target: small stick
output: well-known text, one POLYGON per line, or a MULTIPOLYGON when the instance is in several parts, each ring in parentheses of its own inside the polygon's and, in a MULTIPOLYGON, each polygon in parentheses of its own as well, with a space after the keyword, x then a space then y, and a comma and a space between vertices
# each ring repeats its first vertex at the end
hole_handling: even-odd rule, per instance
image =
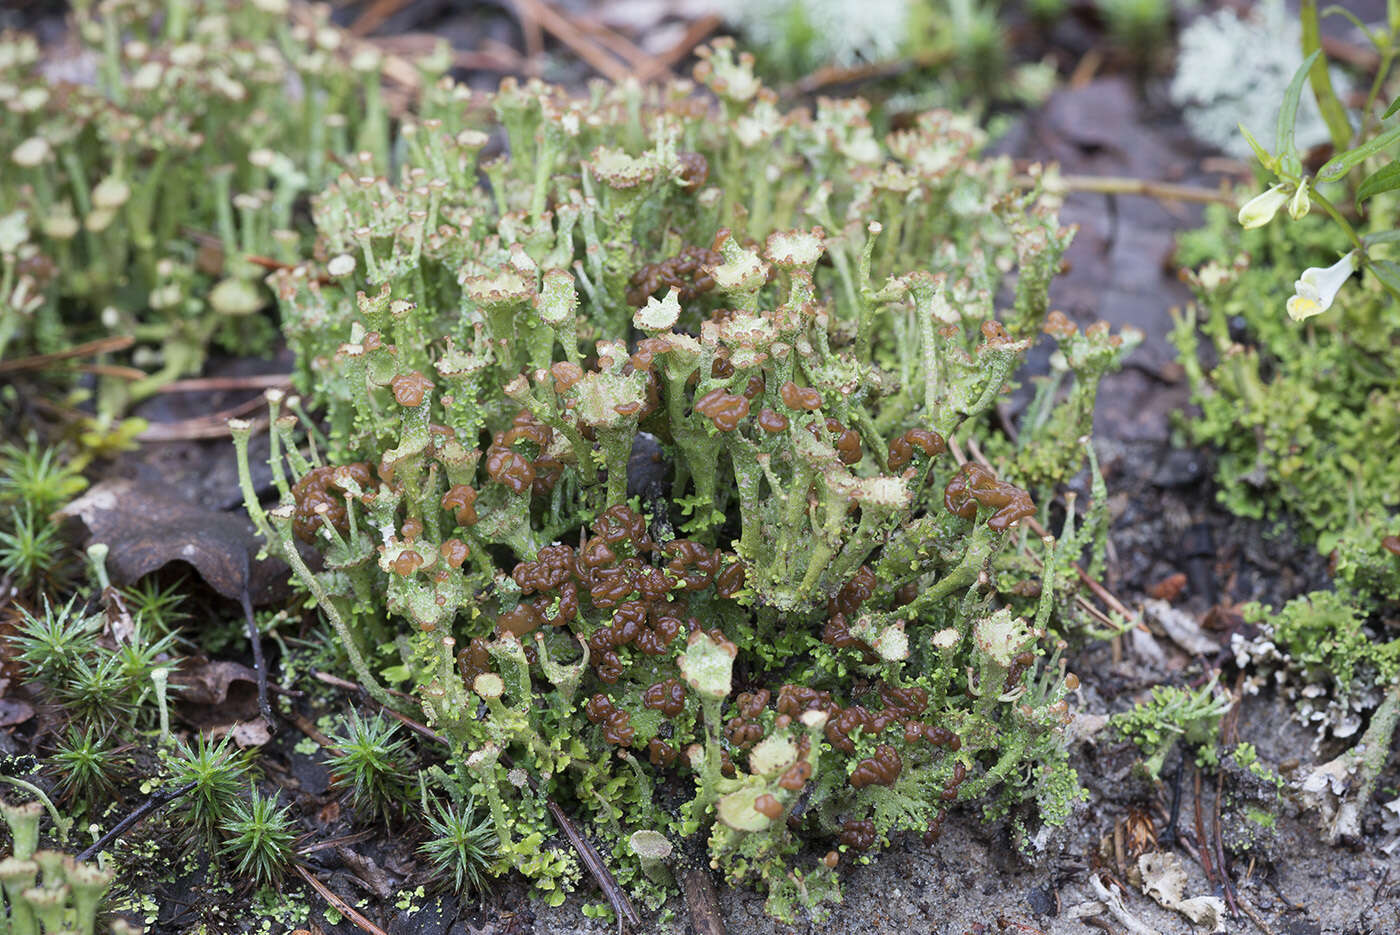
MULTIPOLYGON (((617 915, 635 929, 640 926, 640 918, 625 892, 619 887, 591 842, 581 835, 558 803, 551 797, 546 797, 545 801, 548 809, 565 836, 578 853, 585 866, 598 884, 617 915)), ((533 776, 526 772, 531 788, 538 792, 537 784, 533 776)), ((502 754, 503 761, 509 764, 509 759, 502 754)))
POLYGON ((664 75, 666 70, 675 67, 712 33, 722 25, 723 19, 715 14, 707 14, 691 23, 680 40, 669 49, 653 58, 654 64, 639 70, 636 76, 639 82, 644 83, 659 75, 664 75), (658 65, 661 70, 653 71, 658 65))
POLYGON ((316 727, 314 723, 308 718, 296 711, 292 711, 286 715, 287 720, 320 746, 325 747, 335 746, 333 741, 316 727))
POLYGON ((634 75, 644 72, 653 72, 664 76, 670 70, 658 62, 656 58, 643 50, 625 37, 597 20, 563 13, 574 25, 600 45, 626 61, 632 67, 634 75))
POLYGON ((1214 855, 1219 869, 1225 895, 1232 914, 1237 916, 1239 912, 1235 899, 1234 889, 1224 855, 1220 816, 1221 804, 1221 775, 1217 773, 1214 805, 1213 810, 1213 839, 1214 855))
POLYGON ((366 37, 377 29, 388 19, 407 5, 407 0, 373 0, 356 18, 350 26, 348 32, 358 37, 366 37))
POLYGON ((269 733, 276 733, 277 723, 273 715, 268 696, 268 676, 261 638, 253 612, 245 575, 245 583, 240 595, 240 600, 244 614, 248 638, 253 652, 259 710, 268 727, 269 733))
POLYGON ((192 781, 174 790, 163 790, 153 793, 150 797, 94 843, 76 856, 75 860, 80 863, 90 860, 104 849, 114 840, 150 813, 159 809, 189 792, 196 786, 196 782, 192 781))
POLYGON ((195 378, 176 380, 161 386, 156 392, 162 394, 188 392, 267 389, 265 388, 281 388, 290 384, 292 375, 288 373, 255 375, 240 377, 221 377, 195 378))
POLYGON ((361 831, 308 845, 297 850, 297 854, 303 857, 321 850, 358 843, 374 837, 378 832, 374 828, 361 831))
MULTIPOLYGON (((361 685, 355 682, 338 677, 323 671, 318 670, 313 672, 314 677, 327 684, 343 690, 359 692, 369 698, 368 694, 361 685)), ((385 688, 386 693, 411 702, 414 701, 411 695, 392 688, 385 688)), ((433 734, 431 739, 441 739, 439 735, 433 734)))
POLYGON ((543 0, 515 0, 515 4, 522 17, 528 16, 534 18, 542 27, 576 54, 586 63, 614 83, 622 83, 630 74, 626 66, 612 57, 600 47, 585 39, 571 22, 543 0))
POLYGON ((935 67, 946 63, 951 57, 951 53, 941 51, 900 59, 855 66, 828 66, 820 68, 791 85, 780 89, 781 96, 786 98, 796 94, 812 94, 834 84, 846 84, 897 76, 913 69, 935 67))
MULTIPOLYGON (((1236 207, 1239 202, 1233 193, 1216 189, 1128 177, 1076 175, 1061 175, 1058 180, 1059 187, 1066 191, 1141 196, 1163 201, 1199 203, 1218 203, 1236 207)), ((1042 182, 1027 175, 1015 177, 1014 183, 1023 187, 1032 187, 1042 182)))
POLYGON ((1264 921, 1244 898, 1240 895, 1239 900, 1240 908, 1244 911, 1245 915, 1255 924, 1264 935, 1277 935, 1264 921))
POLYGON ((302 879, 309 885, 329 904, 363 931, 372 935, 388 935, 385 931, 370 921, 315 877, 301 862, 297 861, 292 865, 302 879))
POLYGON ((84 357, 95 354, 124 350, 136 343, 132 336, 113 336, 83 343, 61 351, 30 356, 7 361, 0 361, 0 373, 45 369, 52 364, 78 357, 84 357))
POLYGON ((1158 838, 1158 844, 1165 847, 1178 840, 1178 825, 1182 795, 1182 784, 1186 760, 1186 755, 1184 749, 1180 753, 1178 764, 1173 781, 1173 791, 1169 816, 1166 828, 1158 838))
POLYGON ((1194 810, 1195 832, 1200 852, 1200 861, 1204 874, 1211 885, 1215 886, 1215 881, 1211 856, 1209 839, 1205 835, 1201 803, 1202 783, 1200 769, 1195 769, 1194 774, 1194 810))
MULTIPOLYGON (((266 408, 267 403, 260 394, 247 402, 234 407, 204 416, 167 423, 152 424, 137 436, 137 440, 146 442, 188 440, 226 437, 230 434, 227 424, 228 419, 246 416, 266 408)), ((266 423, 266 417, 256 417, 251 421, 266 423)))
POLYGON ((725 935, 725 929, 711 875, 706 867, 698 866, 687 869, 681 876, 681 885, 695 935, 725 935))
POLYGON ((1067 82, 1067 86, 1072 89, 1081 89, 1090 83, 1103 64, 1103 54, 1096 48, 1091 48, 1080 60, 1073 70, 1067 82))
POLYGON ((147 372, 134 367, 111 364, 77 364, 73 369, 78 372, 104 376, 108 376, 133 382, 145 379, 149 376, 147 372))

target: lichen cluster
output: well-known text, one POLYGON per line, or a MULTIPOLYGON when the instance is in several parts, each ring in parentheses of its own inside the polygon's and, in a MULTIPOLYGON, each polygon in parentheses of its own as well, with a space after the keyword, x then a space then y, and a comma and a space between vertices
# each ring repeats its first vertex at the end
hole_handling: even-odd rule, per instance
POLYGON ((1026 535, 1057 482, 1081 470, 1093 386, 1132 344, 1098 326, 1082 332, 1058 315, 1044 328, 1063 348, 1061 375, 1089 385, 1062 400, 1048 391, 1003 470, 1044 485, 1034 495, 953 452, 989 433, 984 423, 1047 318, 1046 290, 1072 232, 1058 227, 1053 184, 1017 191, 1007 161, 978 158, 983 135, 964 119, 937 112, 878 140, 859 101, 822 101, 815 112, 784 112, 727 43, 715 43, 696 70, 715 102, 689 86, 598 88, 584 101, 537 82, 478 94, 442 80, 401 130, 402 165, 392 180, 360 165, 313 199, 320 260, 272 274, 304 401, 324 412, 325 433, 287 413, 290 400, 272 394, 277 508, 259 505, 247 460, 248 423, 234 423, 250 515, 335 627, 362 682, 390 704, 384 682, 412 693, 451 746, 456 782, 490 807, 499 841, 497 871, 513 867, 561 897, 580 872, 548 818, 546 796, 565 803, 599 836, 621 880, 656 898, 634 833, 663 833, 693 860, 702 841, 725 876, 767 889, 770 910, 785 919, 834 895, 839 852, 864 852, 903 832, 936 835, 948 807, 970 802, 1029 831, 1064 821, 1082 793, 1066 760, 1068 697, 1077 683, 1058 656, 1072 619, 1063 583, 1071 560, 1101 547, 1102 518, 1065 526, 1058 544, 1026 535), (798 854, 804 841, 832 851, 823 861, 798 854), (302 559, 299 542, 320 553, 319 569, 302 559), (1048 570, 1027 574, 1027 552, 1048 570))
POLYGON ((242 353, 268 346, 275 335, 271 296, 260 282, 269 264, 295 262, 308 251, 307 225, 294 214, 298 199, 322 188, 350 152, 365 151, 379 169, 387 168, 389 118, 379 89, 383 55, 371 47, 352 49, 345 34, 321 17, 294 26, 285 0, 238 3, 204 0, 171 6, 139 0, 107 0, 75 7, 74 31, 81 51, 66 61, 44 55, 33 35, 0 34, 0 259, 0 356, 53 352, 96 338, 133 337, 136 349, 120 360, 147 371, 136 381, 129 372, 100 382, 101 412, 112 414, 173 378, 200 370, 211 342, 242 353))

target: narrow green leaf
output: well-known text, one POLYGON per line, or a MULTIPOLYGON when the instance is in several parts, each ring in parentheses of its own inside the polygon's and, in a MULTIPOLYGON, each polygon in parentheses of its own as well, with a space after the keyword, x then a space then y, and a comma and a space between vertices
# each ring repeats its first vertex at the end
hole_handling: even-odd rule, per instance
POLYGON ((1312 52, 1297 69, 1286 91, 1278 115, 1275 148, 1280 157, 1287 159, 1289 154, 1296 154, 1295 137, 1295 124, 1303 84, 1308 75, 1309 69, 1321 58, 1321 49, 1312 52))
POLYGON ((1356 193, 1355 203, 1359 211, 1362 203, 1377 194, 1400 188, 1400 161, 1393 160, 1367 177, 1361 184, 1356 193))
POLYGON ((1400 243, 1400 229, 1370 233, 1362 237, 1363 244, 1368 247, 1378 245, 1396 243, 1400 243))
POLYGON ((1237 125, 1259 161, 1265 168, 1272 172, 1277 172, 1277 159, 1264 148, 1245 125, 1241 123, 1237 125))
POLYGON ((1352 12, 1340 6, 1334 4, 1323 9, 1320 15, 1324 17, 1335 15, 1339 15, 1347 19, 1361 32, 1366 35, 1377 51, 1383 54, 1386 48, 1382 34, 1377 31, 1372 31, 1352 12))
MULTIPOLYGON (((1335 150, 1339 152, 1347 148, 1351 141, 1352 130, 1346 114, 1346 110, 1333 89, 1325 55, 1320 57, 1313 64, 1309 76, 1312 89, 1329 132, 1335 150)), ((1302 0, 1300 12, 1302 24, 1302 48, 1305 56, 1321 50, 1321 39, 1316 0, 1302 0)))
POLYGON ((1341 153, 1330 160, 1319 170, 1316 177, 1321 182, 1335 181, 1343 177, 1346 173, 1366 159, 1388 147, 1400 139, 1400 127, 1394 127, 1354 148, 1341 153))
POLYGON ((1366 264, 1376 278, 1393 296, 1400 298, 1400 263, 1386 260, 1368 260, 1366 264))
POLYGON ((1400 96, 1396 96, 1398 97, 1392 102, 1383 115, 1382 119, 1387 119, 1392 116, 1398 111, 1400 111, 1400 96))

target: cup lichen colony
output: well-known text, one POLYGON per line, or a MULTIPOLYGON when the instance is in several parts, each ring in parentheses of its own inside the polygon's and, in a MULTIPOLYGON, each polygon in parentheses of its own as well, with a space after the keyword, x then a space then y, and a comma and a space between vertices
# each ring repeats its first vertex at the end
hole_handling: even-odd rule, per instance
POLYGON ((769 910, 785 919, 837 896, 836 859, 814 859, 800 845, 856 855, 906 832, 936 836, 949 807, 972 802, 991 819, 1009 815, 1027 847, 1066 819, 1082 793, 1066 754, 1071 685, 1059 653, 1074 620, 1069 563, 1102 548, 1103 511, 1043 542, 1024 526, 1085 463, 1086 397, 1136 340, 1048 317, 1046 291, 1073 232, 1059 227, 1053 175, 1018 191, 1008 160, 979 158, 983 134, 957 115, 934 111, 879 140, 859 100, 821 100, 815 111, 784 111, 727 43, 714 43, 695 71, 714 99, 688 85, 596 87, 582 100, 536 81, 481 95, 444 79, 425 92, 419 118, 403 123, 395 178, 357 167, 312 200, 321 260, 272 274, 302 396, 325 420, 307 425, 293 399, 271 397, 275 510, 253 496, 245 424, 235 433, 250 515, 330 621, 366 688, 390 701, 386 684, 410 693, 453 750, 432 789, 489 805, 495 831, 492 872, 519 869, 556 903, 581 873, 545 811, 546 796, 564 804, 595 838, 622 883, 654 905, 668 886, 650 832, 769 894, 769 910), (992 470, 954 454, 992 433, 985 424, 1041 326, 1065 351, 1054 387, 1038 396, 1036 416, 992 470), (315 569, 298 555, 298 540, 321 553, 315 569), (1027 572, 1026 554, 1044 559, 1045 574, 1027 572))

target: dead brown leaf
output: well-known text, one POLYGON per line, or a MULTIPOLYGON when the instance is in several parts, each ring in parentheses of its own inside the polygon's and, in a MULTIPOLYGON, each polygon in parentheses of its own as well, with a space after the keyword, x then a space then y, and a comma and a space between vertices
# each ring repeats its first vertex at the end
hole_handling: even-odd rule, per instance
POLYGON ((201 729, 211 730, 218 729, 229 730, 234 723, 259 719, 256 673, 251 668, 232 661, 214 661, 196 659, 185 661, 170 678, 171 686, 176 688, 180 714, 189 723, 201 729))
POLYGON ((0 698, 0 728, 19 724, 28 720, 34 716, 35 710, 30 703, 21 699, 9 698, 0 698))
POLYGON ((238 602, 246 588, 254 605, 277 600, 287 567, 277 560, 255 561, 260 542, 250 522, 239 516, 207 508, 172 495, 158 485, 140 480, 118 479, 101 482, 59 512, 60 519, 77 519, 89 530, 87 544, 104 543, 110 548, 106 566, 113 581, 123 586, 174 561, 189 563, 214 591, 238 602))

